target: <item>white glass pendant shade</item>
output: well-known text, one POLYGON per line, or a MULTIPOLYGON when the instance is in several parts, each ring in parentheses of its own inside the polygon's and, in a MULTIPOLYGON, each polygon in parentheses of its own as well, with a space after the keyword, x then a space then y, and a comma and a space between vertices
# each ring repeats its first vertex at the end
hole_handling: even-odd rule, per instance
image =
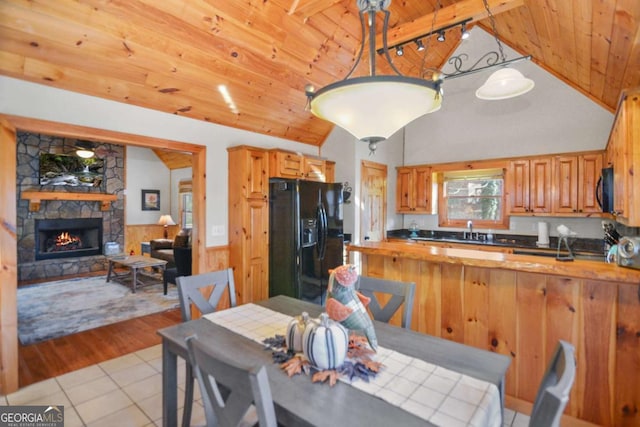
POLYGON ((532 80, 525 77, 517 70, 512 68, 501 68, 493 73, 486 81, 476 92, 476 96, 481 99, 488 100, 500 100, 515 97, 526 93, 533 89, 536 84, 532 80))
POLYGON ((437 110, 441 107, 442 97, 435 83, 427 80, 398 76, 369 76, 340 81, 325 87, 315 93, 310 103, 312 113, 318 117, 329 121, 343 128, 359 139, 366 141, 380 141, 388 138, 401 128, 420 116, 437 110))

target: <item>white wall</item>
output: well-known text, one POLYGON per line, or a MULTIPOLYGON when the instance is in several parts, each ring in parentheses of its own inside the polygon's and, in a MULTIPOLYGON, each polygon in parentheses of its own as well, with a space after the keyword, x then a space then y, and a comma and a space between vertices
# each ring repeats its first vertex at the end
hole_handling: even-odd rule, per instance
POLYGON ((228 241, 228 212, 226 208, 228 201, 228 162, 226 148, 243 144, 268 148, 277 147, 317 155, 318 151, 317 147, 227 127, 112 101, 6 77, 0 75, 0 113, 15 115, 152 137, 167 139, 207 146, 206 167, 207 176, 206 181, 207 192, 206 211, 206 246, 226 245, 228 241), (224 235, 212 235, 213 227, 222 227, 224 235))
MULTIPOLYGON (((405 163, 409 165, 498 158, 605 149, 613 121, 613 114, 530 61, 517 62, 512 67, 522 72, 525 76, 534 80, 535 86, 531 92, 515 98, 497 101, 486 101, 475 98, 475 92, 494 70, 443 81, 444 96, 441 110, 417 119, 406 127, 405 163)), ((472 63, 484 53, 496 49, 494 38, 478 27, 471 29, 471 37, 461 43, 454 55, 467 53, 472 63)), ((504 45, 507 60, 521 56, 504 45)), ((443 71, 452 72, 449 65, 443 71)))
POLYGON ((126 160, 125 164, 126 178, 126 188, 125 221, 127 225, 150 224, 157 224, 161 215, 171 213, 170 171, 150 149, 127 146, 126 151, 126 160), (143 190, 160 190, 160 211, 143 211, 141 194, 143 190))

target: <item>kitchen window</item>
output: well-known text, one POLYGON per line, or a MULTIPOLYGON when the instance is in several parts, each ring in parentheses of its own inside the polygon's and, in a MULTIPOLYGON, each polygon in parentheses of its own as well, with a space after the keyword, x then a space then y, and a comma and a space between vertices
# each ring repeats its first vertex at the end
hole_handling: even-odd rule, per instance
POLYGON ((467 221, 473 221, 474 227, 481 228, 508 228, 508 219, 506 215, 506 203, 504 179, 505 173, 504 169, 483 169, 485 170, 461 171, 452 171, 442 172, 439 177, 439 195, 438 199, 439 221, 439 226, 467 228, 467 221))

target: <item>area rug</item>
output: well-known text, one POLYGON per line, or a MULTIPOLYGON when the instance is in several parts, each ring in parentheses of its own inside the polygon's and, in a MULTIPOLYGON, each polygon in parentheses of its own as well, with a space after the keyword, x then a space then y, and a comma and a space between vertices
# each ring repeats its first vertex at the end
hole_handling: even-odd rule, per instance
POLYGON ((87 278, 80 278, 43 283, 36 285, 19 287, 17 292, 18 332, 20 342, 25 345, 63 336, 134 318, 175 308, 179 306, 177 290, 175 286, 169 286, 168 295, 164 296, 162 283, 137 288, 136 294, 132 293, 131 288, 115 282, 106 282, 106 276, 95 276, 87 278))

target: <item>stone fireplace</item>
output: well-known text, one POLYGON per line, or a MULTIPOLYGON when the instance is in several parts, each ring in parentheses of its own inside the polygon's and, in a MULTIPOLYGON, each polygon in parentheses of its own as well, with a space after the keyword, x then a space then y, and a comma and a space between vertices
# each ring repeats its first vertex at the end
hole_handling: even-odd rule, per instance
POLYGON ((17 132, 17 211, 18 263, 18 280, 55 279, 61 276, 88 273, 107 269, 107 261, 102 252, 105 242, 115 242, 124 248, 124 147, 105 143, 96 143, 96 156, 104 160, 104 179, 97 187, 64 187, 40 184, 39 161, 40 153, 52 153, 69 154, 75 145, 75 139, 28 133, 17 132), (35 192, 96 193, 117 195, 116 200, 109 203, 105 211, 100 202, 88 200, 42 200, 36 210, 30 207, 30 201, 21 199, 22 192, 35 192))

